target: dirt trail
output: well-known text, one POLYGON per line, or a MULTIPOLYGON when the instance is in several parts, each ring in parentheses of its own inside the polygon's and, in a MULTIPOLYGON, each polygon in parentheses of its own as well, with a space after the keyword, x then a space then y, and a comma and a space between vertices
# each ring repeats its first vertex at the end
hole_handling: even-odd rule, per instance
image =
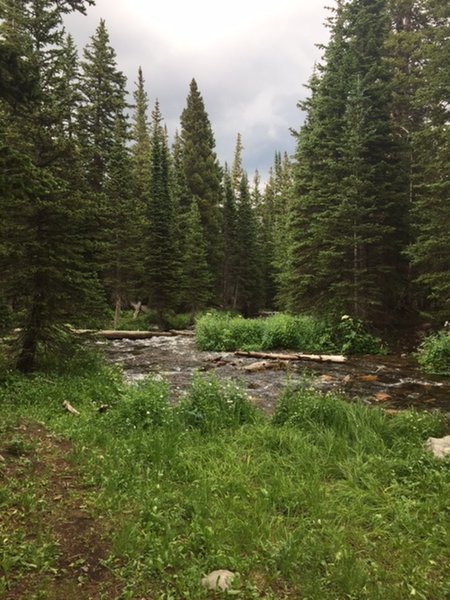
POLYGON ((71 444, 50 433, 41 425, 33 423, 23 423, 8 434, 10 439, 20 440, 20 446, 27 449, 24 454, 14 452, 7 435, 0 442, 0 453, 3 458, 3 475, 10 484, 37 491, 33 506, 26 512, 15 506, 7 507, 0 519, 4 519, 3 528, 21 530, 30 544, 41 536, 48 536, 50 541, 56 544, 57 550, 56 564, 42 572, 31 569, 19 580, 14 569, 8 576, 9 584, 5 600, 40 598, 50 600, 82 600, 119 597, 118 585, 103 562, 109 554, 108 534, 104 521, 91 516, 87 507, 88 491, 75 467, 69 460, 72 450, 71 444))

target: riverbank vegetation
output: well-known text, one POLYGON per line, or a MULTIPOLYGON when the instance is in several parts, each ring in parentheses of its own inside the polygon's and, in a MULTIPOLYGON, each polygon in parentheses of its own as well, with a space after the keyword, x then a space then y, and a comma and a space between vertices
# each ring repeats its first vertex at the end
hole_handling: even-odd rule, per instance
POLYGON ((361 322, 345 315, 337 323, 309 316, 296 316, 280 314, 258 319, 244 319, 238 315, 214 312, 206 314, 197 319, 195 328, 197 345, 202 350, 228 351, 241 350, 266 350, 287 349, 313 353, 374 354, 384 353, 386 349, 379 338, 367 332, 361 322))
MULTIPOLYGON (((61 589, 72 590, 67 598, 80 597, 90 589, 98 597, 207 598, 199 583, 203 574, 222 567, 239 574, 234 586, 241 598, 389 598, 401 600, 407 596, 439 600, 448 594, 447 504, 450 487, 448 465, 429 454, 423 447, 425 438, 445 433, 445 420, 437 414, 407 412, 389 417, 381 410, 309 390, 283 392, 272 420, 259 413, 237 387, 219 385, 215 378, 197 377, 182 403, 172 407, 166 383, 150 379, 136 386, 124 386, 119 373, 96 358, 80 356, 70 370, 26 377, 5 373, 0 391, 2 422, 0 426, 1 526, 1 590, 8 597, 20 588, 28 599, 47 597, 61 589), (101 544, 100 561, 87 546, 76 546, 77 532, 72 530, 71 546, 62 530, 74 506, 98 533, 93 547, 101 544), (63 399, 79 410, 79 417, 62 410, 63 399), (55 487, 59 475, 71 485, 55 487)), ((78 535, 89 535, 82 525, 78 535)))
POLYGON ((428 372, 433 374, 450 376, 450 337, 448 329, 426 337, 419 347, 418 352, 416 356, 418 361, 422 368, 428 372))

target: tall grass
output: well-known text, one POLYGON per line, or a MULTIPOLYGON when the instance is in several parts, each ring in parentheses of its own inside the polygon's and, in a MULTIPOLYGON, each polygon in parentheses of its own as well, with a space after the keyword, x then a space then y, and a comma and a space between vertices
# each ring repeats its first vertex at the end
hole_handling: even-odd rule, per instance
POLYGON ((247 319, 225 313, 214 312, 202 316, 196 322, 196 338, 198 347, 203 350, 215 351, 288 349, 314 353, 333 352, 340 352, 348 354, 379 353, 383 351, 382 341, 367 332, 361 322, 347 317, 338 323, 329 323, 310 316, 294 316, 283 314, 275 315, 267 318, 247 319))
MULTIPOLYGON (((73 461, 81 468, 90 491, 85 501, 92 512, 112 522, 112 546, 108 565, 123 585, 122 598, 208 598, 198 582, 205 573, 223 567, 240 574, 239 597, 276 599, 307 598, 321 600, 341 598, 402 600, 410 596, 438 600, 447 596, 449 551, 446 542, 450 480, 448 465, 435 459, 422 448, 425 437, 443 434, 443 420, 437 415, 409 413, 389 418, 380 410, 310 391, 284 393, 278 405, 272 422, 258 415, 238 388, 198 375, 181 406, 171 406, 166 384, 152 380, 133 387, 122 386, 108 370, 100 370, 84 378, 63 376, 18 378, 0 389, 0 405, 5 420, 0 432, 7 434, 7 425, 25 417, 47 423, 47 427, 73 441, 73 461), (81 411, 77 419, 61 410, 61 399, 67 399, 81 411), (98 414, 98 401, 111 405, 107 412, 98 414)), ((0 498, 0 512, 12 501, 7 494, 0 498)))

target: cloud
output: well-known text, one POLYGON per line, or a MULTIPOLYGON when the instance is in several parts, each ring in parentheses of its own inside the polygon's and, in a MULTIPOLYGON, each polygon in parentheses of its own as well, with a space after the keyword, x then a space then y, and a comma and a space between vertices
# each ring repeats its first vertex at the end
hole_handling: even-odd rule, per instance
POLYGON ((208 0, 168 0, 158 5, 141 0, 97 0, 96 7, 89 9, 87 17, 72 15, 66 21, 68 30, 73 34, 79 46, 85 46, 101 18, 105 18, 112 45, 116 49, 119 68, 127 75, 129 92, 133 91, 138 67, 142 66, 152 103, 157 96, 170 133, 179 126, 179 117, 184 106, 190 80, 195 77, 205 101, 217 143, 217 151, 220 161, 231 161, 237 132, 242 134, 244 146, 244 165, 251 173, 257 166, 264 175, 273 161, 276 150, 292 152, 294 144, 288 128, 298 128, 302 118, 296 103, 307 94, 304 87, 320 54, 315 44, 326 41, 327 34, 323 24, 327 12, 317 0, 302 1, 290 0, 228 0, 225 5, 208 0))

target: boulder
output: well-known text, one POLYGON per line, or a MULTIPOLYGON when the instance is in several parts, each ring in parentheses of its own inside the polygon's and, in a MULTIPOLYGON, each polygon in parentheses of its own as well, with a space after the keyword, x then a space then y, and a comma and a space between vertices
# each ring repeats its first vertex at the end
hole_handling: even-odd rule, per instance
POLYGON ((234 580, 235 574, 230 571, 226 570, 215 570, 209 574, 201 580, 202 586, 210 590, 217 591, 226 591, 230 589, 234 580))
POLYGON ((450 434, 442 438, 435 438, 431 437, 427 439, 426 445, 427 449, 428 449, 433 453, 435 457, 440 458, 444 458, 450 454, 450 434))

